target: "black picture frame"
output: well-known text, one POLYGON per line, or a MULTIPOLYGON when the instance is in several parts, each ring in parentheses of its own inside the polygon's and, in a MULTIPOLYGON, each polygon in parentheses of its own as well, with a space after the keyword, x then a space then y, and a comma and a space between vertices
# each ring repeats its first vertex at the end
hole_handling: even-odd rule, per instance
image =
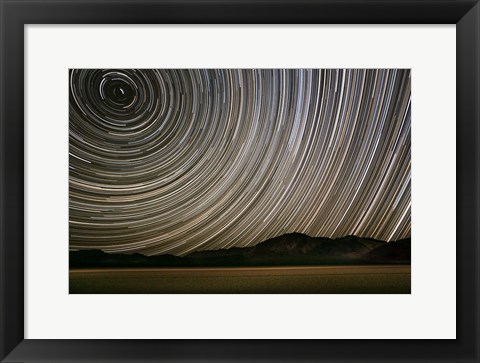
POLYGON ((480 6, 478 0, 278 0, 274 1, 262 0, 176 0, 98 0, 56 0, 40 1, 0 0, 1 26, 1 130, 0 198, 1 204, 1 264, 0 359, 4 362, 207 362, 322 362, 479 362, 479 194, 480 6), (456 266, 457 278, 457 339, 451 340, 94 340, 24 340, 24 121, 24 25, 29 24, 153 24, 157 23, 207 23, 286 24, 290 23, 367 24, 456 24, 457 102, 456 120, 457 244, 456 266))

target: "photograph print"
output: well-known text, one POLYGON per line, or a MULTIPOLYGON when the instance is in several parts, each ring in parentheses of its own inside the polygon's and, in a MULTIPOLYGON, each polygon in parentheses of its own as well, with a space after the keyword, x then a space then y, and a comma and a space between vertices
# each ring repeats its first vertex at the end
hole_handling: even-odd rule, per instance
POLYGON ((69 294, 411 294, 411 71, 407 69, 69 69, 69 294))

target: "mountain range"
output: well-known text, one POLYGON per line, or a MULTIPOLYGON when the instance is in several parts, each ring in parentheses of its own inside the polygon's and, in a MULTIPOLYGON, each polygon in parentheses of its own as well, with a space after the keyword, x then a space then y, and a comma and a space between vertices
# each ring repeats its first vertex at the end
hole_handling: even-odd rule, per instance
POLYGON ((106 253, 100 250, 78 250, 69 252, 70 268, 133 267, 164 267, 253 266, 326 265, 387 264, 410 264, 411 256, 411 242, 410 238, 389 242, 381 241, 373 239, 350 236, 334 239, 319 237, 312 237, 299 233, 290 233, 267 240, 251 247, 235 247, 227 249, 209 250, 194 252, 181 257, 167 254, 152 256, 148 256, 137 253, 131 254, 114 254, 106 253))

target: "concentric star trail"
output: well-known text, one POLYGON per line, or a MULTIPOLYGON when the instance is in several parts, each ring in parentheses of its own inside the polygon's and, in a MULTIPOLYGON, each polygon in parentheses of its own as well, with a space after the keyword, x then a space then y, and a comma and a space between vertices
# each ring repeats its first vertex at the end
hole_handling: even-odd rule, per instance
POLYGON ((292 232, 332 238, 353 235, 389 241, 410 237, 410 171, 411 83, 409 70, 385 69, 327 69, 186 69, 182 70, 146 69, 114 69, 110 70, 70 69, 69 148, 69 216, 70 249, 101 249, 105 252, 184 255, 196 250, 251 246, 272 237, 292 232))

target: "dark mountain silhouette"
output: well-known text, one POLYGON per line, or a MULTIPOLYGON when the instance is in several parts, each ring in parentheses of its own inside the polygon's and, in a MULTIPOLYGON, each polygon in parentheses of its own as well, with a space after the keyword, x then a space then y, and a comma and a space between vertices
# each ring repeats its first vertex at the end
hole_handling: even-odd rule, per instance
POLYGON ((182 264, 183 258, 171 255, 147 256, 138 253, 132 254, 112 254, 106 253, 100 250, 80 250, 78 251, 69 251, 70 268, 109 267, 150 267, 173 266, 187 266, 187 264, 182 264))
POLYGON ((378 247, 370 251, 364 256, 367 260, 382 261, 410 261, 411 257, 411 242, 410 238, 401 240, 394 241, 378 247))
POLYGON ((110 254, 97 250, 90 250, 70 251, 70 268, 107 267, 170 267, 205 266, 254 266, 319 265, 358 264, 387 264, 410 263, 410 238, 389 243, 372 239, 349 236, 333 239, 318 237, 312 237, 298 233, 292 233, 270 239, 251 247, 198 251, 182 257, 170 255, 147 256, 139 254, 110 254))

